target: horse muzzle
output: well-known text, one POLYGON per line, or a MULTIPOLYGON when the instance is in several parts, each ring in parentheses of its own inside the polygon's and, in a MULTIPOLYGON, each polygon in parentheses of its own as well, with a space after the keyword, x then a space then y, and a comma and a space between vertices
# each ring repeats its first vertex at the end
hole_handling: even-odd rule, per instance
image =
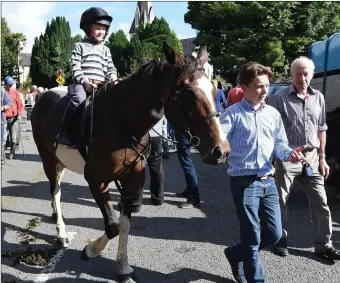
POLYGON ((229 150, 227 150, 219 146, 215 146, 211 151, 204 155, 203 156, 201 159, 204 163, 211 165, 215 165, 224 164, 226 161, 227 157, 229 153, 229 150))

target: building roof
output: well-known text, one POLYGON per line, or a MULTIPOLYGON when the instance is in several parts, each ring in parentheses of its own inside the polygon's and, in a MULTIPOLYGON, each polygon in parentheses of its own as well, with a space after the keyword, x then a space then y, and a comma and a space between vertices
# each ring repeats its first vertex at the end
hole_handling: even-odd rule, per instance
POLYGON ((181 44, 182 42, 184 56, 188 56, 193 54, 191 53, 194 52, 196 47, 196 45, 194 43, 195 37, 191 38, 188 38, 180 40, 181 44))
POLYGON ((154 14, 152 6, 151 1, 138 1, 134 18, 129 31, 129 34, 135 34, 137 30, 141 23, 144 23, 144 26, 153 22, 154 18, 154 14))
POLYGON ((21 53, 20 56, 20 65, 23 67, 32 65, 31 64, 31 54, 29 53, 21 53))

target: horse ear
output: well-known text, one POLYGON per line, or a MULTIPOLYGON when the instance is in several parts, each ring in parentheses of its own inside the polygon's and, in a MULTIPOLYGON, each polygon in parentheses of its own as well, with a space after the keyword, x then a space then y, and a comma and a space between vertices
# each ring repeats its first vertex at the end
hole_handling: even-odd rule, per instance
POLYGON ((204 64, 208 61, 209 57, 207 50, 207 47, 206 46, 202 46, 199 50, 197 57, 197 58, 199 62, 199 66, 203 67, 204 64))
POLYGON ((178 57, 180 56, 173 50, 173 49, 166 41, 163 41, 163 51, 166 59, 169 64, 174 65, 176 64, 176 62, 180 61, 178 57))

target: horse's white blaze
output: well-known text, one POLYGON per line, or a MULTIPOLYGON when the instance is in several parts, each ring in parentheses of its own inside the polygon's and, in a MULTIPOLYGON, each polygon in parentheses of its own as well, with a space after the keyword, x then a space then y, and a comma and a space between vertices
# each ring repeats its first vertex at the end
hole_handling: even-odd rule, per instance
POLYGON ((95 240, 90 240, 88 245, 86 247, 86 253, 89 258, 92 258, 103 252, 107 245, 110 239, 107 237, 105 233, 104 234, 104 235, 99 238, 95 240))
POLYGON ((62 164, 64 166, 68 169, 79 174, 84 174, 85 161, 84 160, 77 149, 73 149, 68 147, 64 145, 59 144, 56 151, 56 155, 58 159, 62 164))
MULTIPOLYGON (((213 111, 216 111, 216 107, 214 98, 213 94, 213 90, 214 86, 213 85, 207 77, 203 76, 197 80, 197 87, 203 91, 207 97, 208 100, 213 111)), ((212 118, 214 119, 216 123, 219 136, 222 142, 223 142, 226 140, 226 136, 223 131, 218 119, 219 118, 212 118)))
POLYGON ((119 223, 120 228, 119 241, 119 245, 117 255, 117 257, 118 273, 123 275, 132 273, 134 271, 131 267, 128 262, 127 249, 128 238, 130 227, 130 222, 129 218, 125 215, 121 215, 120 218, 120 225, 119 223))
POLYGON ((202 90, 207 97, 210 104, 212 110, 216 110, 216 108, 213 95, 213 89, 214 87, 210 81, 206 76, 203 76, 197 80, 197 84, 196 87, 202 90))

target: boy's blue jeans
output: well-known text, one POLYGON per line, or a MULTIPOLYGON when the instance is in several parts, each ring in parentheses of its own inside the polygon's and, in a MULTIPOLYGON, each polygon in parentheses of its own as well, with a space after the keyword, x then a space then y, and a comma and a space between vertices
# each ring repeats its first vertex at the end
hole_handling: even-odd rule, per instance
POLYGON ((187 185, 186 188, 188 190, 188 194, 191 196, 199 196, 198 184, 196 171, 193 162, 191 158, 190 147, 188 139, 183 135, 175 130, 175 140, 181 144, 177 144, 177 153, 178 159, 180 163, 184 173, 187 185))
POLYGON ((263 268, 259 258, 259 250, 274 244, 281 238, 282 232, 281 216, 278 193, 273 176, 262 180, 254 176, 242 176, 238 177, 230 177, 230 185, 240 224, 240 234, 241 242, 233 246, 228 247, 232 260, 239 262, 243 261, 243 266, 246 280, 249 283, 265 282, 263 268))

